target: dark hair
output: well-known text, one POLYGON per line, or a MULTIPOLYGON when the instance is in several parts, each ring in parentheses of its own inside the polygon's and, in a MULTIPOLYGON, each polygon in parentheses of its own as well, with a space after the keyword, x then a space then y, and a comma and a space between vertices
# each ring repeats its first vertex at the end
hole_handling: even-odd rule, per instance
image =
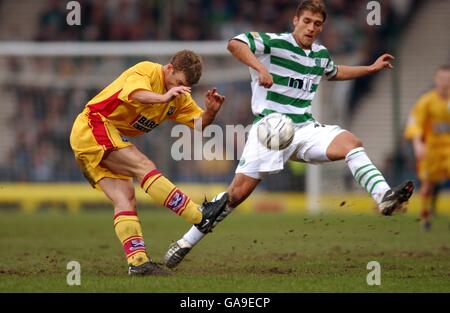
POLYGON ((191 86, 197 84, 201 76, 202 72, 202 61, 199 55, 194 52, 190 50, 182 50, 173 55, 170 60, 170 64, 172 64, 175 71, 180 71, 184 73, 186 77, 187 83, 191 86))
POLYGON ((323 21, 325 21, 327 17, 327 15, 324 3, 320 0, 303 0, 298 6, 295 13, 298 18, 304 11, 310 11, 314 13, 320 13, 323 17, 323 21))
POLYGON ((440 65, 437 69, 437 71, 450 71, 450 64, 442 64, 444 65, 440 65))

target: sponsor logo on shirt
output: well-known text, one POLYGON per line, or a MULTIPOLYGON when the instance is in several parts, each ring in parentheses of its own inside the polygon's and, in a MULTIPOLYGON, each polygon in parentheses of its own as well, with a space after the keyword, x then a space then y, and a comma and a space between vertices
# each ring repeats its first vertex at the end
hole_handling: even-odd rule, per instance
POLYGON ((169 116, 171 116, 175 111, 176 107, 174 106, 170 106, 168 111, 167 114, 169 116))
POLYGON ((138 130, 148 133, 149 132, 158 126, 160 124, 158 124, 152 120, 149 119, 142 115, 139 115, 134 121, 131 126, 138 130))
POLYGON ((437 134, 441 134, 450 133, 450 123, 442 122, 438 123, 434 123, 433 126, 433 131, 437 134))

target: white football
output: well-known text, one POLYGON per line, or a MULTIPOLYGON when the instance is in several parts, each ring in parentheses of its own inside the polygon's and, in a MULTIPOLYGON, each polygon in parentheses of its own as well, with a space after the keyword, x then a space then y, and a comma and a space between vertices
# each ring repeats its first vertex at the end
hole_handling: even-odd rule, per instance
POLYGON ((257 130, 258 139, 261 144, 270 149, 275 150, 282 150, 288 147, 292 142, 294 138, 294 126, 292 120, 288 116, 278 113, 273 113, 266 116, 262 119, 258 125, 257 130))

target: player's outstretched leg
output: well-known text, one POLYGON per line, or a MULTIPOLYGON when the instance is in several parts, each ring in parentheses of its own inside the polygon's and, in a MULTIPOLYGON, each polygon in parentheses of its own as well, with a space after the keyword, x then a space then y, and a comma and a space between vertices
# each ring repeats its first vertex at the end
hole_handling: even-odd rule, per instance
POLYGON ((372 197, 376 201, 380 213, 384 215, 391 215, 396 210, 401 208, 403 204, 409 200, 414 190, 414 185, 412 181, 407 181, 400 185, 394 188, 390 188, 380 171, 376 167, 371 161, 365 152, 364 147, 358 147, 353 149, 346 155, 345 160, 353 175, 357 183, 363 187, 372 197))
MULTIPOLYGON (((262 179, 257 179, 255 174, 249 175, 241 173, 237 173, 234 178, 227 191, 228 193, 228 201, 224 209, 213 224, 213 228, 226 217, 241 203, 249 196, 257 186, 262 179)), ((166 267, 173 268, 178 266, 195 245, 202 240, 206 234, 197 227, 193 225, 184 235, 182 238, 170 245, 169 249, 165 256, 166 267)), ((214 202, 222 198, 226 192, 222 192, 213 199, 214 202)))
POLYGON ((206 234, 212 231, 215 226, 229 214, 229 209, 227 205, 228 197, 228 193, 223 192, 218 195, 210 202, 204 202, 201 209, 203 217, 201 222, 193 226, 183 238, 171 244, 165 256, 165 263, 167 267, 172 268, 176 267, 190 251, 193 245, 191 244, 185 239, 186 235, 192 239, 189 241, 198 242, 206 234))
POLYGON ((414 185, 412 181, 406 181, 400 185, 389 190, 385 194, 382 199, 381 203, 379 204, 379 208, 380 212, 384 215, 390 215, 396 210, 401 208, 404 203, 408 201, 412 194, 414 190, 414 185))
POLYGON ((194 225, 201 233, 206 234, 212 231, 212 230, 216 225, 219 221, 218 220, 221 216, 225 210, 228 200, 228 193, 224 192, 214 200, 210 202, 204 201, 200 209, 202 213, 202 220, 198 223, 194 225))

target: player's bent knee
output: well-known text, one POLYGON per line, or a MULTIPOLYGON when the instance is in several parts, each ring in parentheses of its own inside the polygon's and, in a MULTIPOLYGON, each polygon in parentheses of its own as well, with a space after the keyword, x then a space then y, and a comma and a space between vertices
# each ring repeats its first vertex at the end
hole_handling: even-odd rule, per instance
POLYGON ((353 149, 361 147, 363 147, 363 144, 361 140, 352 133, 350 132, 348 132, 348 146, 350 150, 353 149))
POLYGON ((363 147, 363 143, 362 142, 359 138, 355 137, 355 139, 353 143, 354 148, 356 148, 363 147))
POLYGON ((136 160, 136 165, 132 170, 135 177, 144 177, 147 173, 156 168, 156 165, 149 159, 145 157, 141 157, 143 158, 139 158, 139 160, 136 160))

